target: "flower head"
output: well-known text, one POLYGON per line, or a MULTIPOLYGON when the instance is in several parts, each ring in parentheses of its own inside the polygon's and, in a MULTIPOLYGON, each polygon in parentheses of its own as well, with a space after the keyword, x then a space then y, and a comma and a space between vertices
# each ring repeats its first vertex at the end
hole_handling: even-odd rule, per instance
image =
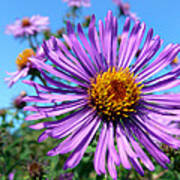
POLYGON ((14 170, 13 172, 11 172, 8 176, 8 180, 14 180, 15 172, 14 170))
POLYGON ((88 7, 92 4, 90 4, 90 0, 63 0, 64 2, 68 2, 68 5, 74 7, 78 7, 78 8, 82 6, 87 7, 88 7))
POLYGON ((35 161, 33 162, 27 165, 29 166, 27 167, 30 177, 34 178, 37 179, 35 178, 40 178, 41 179, 43 175, 44 171, 43 173, 43 168, 41 164, 35 161))
POLYGON ((144 150, 145 148, 162 167, 167 168, 166 164, 170 162, 168 158, 162 151, 159 144, 154 142, 154 139, 173 148, 180 148, 180 141, 175 138, 174 135, 179 135, 180 131, 175 127, 169 127, 169 123, 161 123, 167 120, 174 122, 179 121, 180 113, 179 114, 180 102, 179 94, 164 94, 161 91, 174 87, 180 84, 180 67, 178 66, 170 72, 158 77, 154 75, 170 64, 179 52, 180 48, 179 44, 169 44, 155 59, 153 57, 161 47, 162 41, 158 35, 153 37, 153 29, 149 30, 141 48, 140 44, 144 38, 145 28, 145 24, 138 21, 137 20, 131 30, 130 18, 126 19, 121 36, 120 46, 118 43, 117 24, 117 19, 113 16, 110 10, 105 19, 105 26, 101 20, 99 22, 99 34, 95 26, 95 16, 92 16, 88 31, 89 41, 86 37, 80 24, 78 24, 77 30, 78 38, 71 24, 67 22, 67 34, 62 35, 71 50, 68 50, 62 41, 53 37, 48 42, 44 42, 43 46, 46 56, 55 66, 48 65, 31 57, 31 60, 39 70, 49 85, 45 86, 31 81, 23 81, 36 89, 37 95, 26 97, 24 101, 43 103, 42 105, 30 106, 25 107, 24 110, 36 112, 28 116, 25 120, 35 120, 44 118, 57 116, 70 112, 72 113, 63 119, 38 123, 30 127, 36 129, 45 129, 39 138, 39 143, 49 137, 59 139, 64 138, 66 139, 47 153, 51 156, 67 153, 73 151, 65 163, 64 168, 73 168, 80 162, 89 144, 93 141, 94 137, 99 135, 98 141, 94 157, 94 168, 98 174, 107 174, 107 169, 113 179, 117 179, 116 166, 121 165, 127 169, 135 168, 137 172, 143 175, 144 173, 141 163, 152 172, 154 170, 154 166, 144 150), (58 81, 58 78, 77 84, 77 86, 58 81), (141 49, 139 56, 135 58, 139 49, 141 49), (155 92, 161 92, 158 94, 152 94, 155 92), (56 77, 52 79, 52 75, 56 77))
POLYGON ((21 19, 16 20, 14 23, 15 24, 9 25, 7 26, 6 31, 7 34, 12 34, 16 37, 23 37, 27 36, 34 35, 44 30, 46 30, 48 29, 49 19, 48 17, 43 17, 39 15, 35 15, 37 16, 27 17, 25 17, 21 19))
POLYGON ((36 53, 35 54, 34 50, 30 49, 25 49, 22 53, 21 52, 18 56, 16 60, 16 64, 18 69, 16 72, 10 73, 6 73, 12 77, 5 78, 5 82, 6 81, 8 82, 8 86, 11 87, 12 87, 13 84, 17 82, 20 78, 26 77, 30 71, 31 70, 36 69, 32 62, 31 63, 30 58, 34 56, 38 57, 38 59, 45 60, 44 57, 44 53, 42 47, 38 48, 36 53))
POLYGON ((131 12, 130 10, 130 6, 129 3, 125 3, 121 0, 113 0, 113 1, 118 7, 120 11, 120 15, 121 14, 125 16, 129 16, 131 19, 135 20, 139 19, 136 15, 136 14, 131 12))

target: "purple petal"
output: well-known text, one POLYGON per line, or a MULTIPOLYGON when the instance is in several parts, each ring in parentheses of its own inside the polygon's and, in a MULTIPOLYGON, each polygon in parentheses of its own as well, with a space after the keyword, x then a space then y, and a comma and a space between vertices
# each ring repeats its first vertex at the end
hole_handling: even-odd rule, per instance
POLYGON ((161 70, 168 65, 168 64, 172 62, 172 60, 176 57, 180 50, 180 46, 179 45, 175 45, 171 46, 171 44, 167 46, 156 59, 157 60, 153 60, 155 61, 151 63, 151 64, 138 74, 138 80, 141 81, 150 77, 161 70))
POLYGON ((48 152, 48 156, 49 155, 53 156, 60 153, 63 154, 71 151, 77 148, 88 135, 97 122, 97 117, 94 117, 96 118, 89 116, 91 117, 87 117, 87 122, 82 125, 77 129, 68 137, 61 143, 53 149, 52 150, 48 152))
POLYGON ((135 135, 141 143, 148 151, 160 165, 164 168, 166 168, 166 163, 170 163, 170 161, 168 157, 158 148, 156 144, 154 144, 152 140, 143 132, 139 129, 139 128, 138 126, 135 130, 135 125, 133 125, 132 130, 133 131, 135 135))
POLYGON ((136 155, 137 154, 133 151, 127 139, 125 132, 122 127, 120 127, 119 123, 117 126, 117 130, 116 131, 119 141, 121 140, 121 141, 126 152, 129 156, 133 158, 138 156, 136 155))
POLYGON ((83 87, 87 87, 87 85, 83 83, 82 83, 79 81, 75 79, 69 75, 66 74, 61 71, 60 71, 56 68, 50 65, 46 64, 45 63, 40 61, 36 61, 35 59, 31 58, 31 61, 35 64, 37 68, 43 69, 49 72, 57 77, 61 78, 68 81, 73 82, 83 87))
POLYGON ((129 137, 131 138, 129 138, 131 142, 131 143, 140 159, 141 159, 142 162, 150 171, 154 171, 155 168, 153 164, 149 158, 144 152, 137 142, 136 142, 132 136, 129 137))
POLYGON ((109 155, 108 158, 108 165, 107 163, 108 170, 110 174, 110 176, 111 176, 113 180, 117 180, 117 173, 115 163, 112 157, 109 155))
POLYGON ((80 161, 82 158, 84 154, 86 149, 87 149, 87 147, 91 141, 95 134, 99 126, 101 121, 99 120, 101 119, 95 118, 96 123, 94 124, 93 125, 93 126, 90 131, 84 139, 73 152, 70 156, 65 163, 64 168, 64 169, 71 168, 75 167, 80 161))
POLYGON ((84 81, 89 83, 89 79, 90 77, 86 72, 79 70, 78 66, 73 63, 63 54, 58 46, 57 41, 53 36, 51 39, 51 41, 54 43, 49 43, 49 41, 43 43, 44 50, 47 56, 52 62, 53 63, 58 67, 62 69, 67 72, 68 72, 74 76, 75 76, 84 81), (48 44, 53 44, 53 47, 52 47, 48 44))
POLYGON ((107 124, 105 123, 103 123, 103 126, 101 130, 100 135, 96 149, 95 155, 94 158, 94 167, 98 175, 101 175, 101 173, 106 174, 105 162, 105 158, 107 146, 107 124))
POLYGON ((155 92, 162 91, 173 88, 174 87, 179 86, 180 84, 180 80, 178 79, 170 79, 172 80, 167 80, 160 82, 155 85, 150 86, 146 87, 145 87, 142 89, 143 93, 151 93, 155 92))
POLYGON ((115 165, 120 165, 120 159, 119 155, 116 150, 114 144, 114 133, 113 133, 114 131, 112 122, 110 122, 108 128, 107 132, 108 140, 108 147, 109 155, 112 157, 113 161, 117 164, 115 165))
POLYGON ((131 157, 130 160, 133 166, 136 170, 141 176, 144 176, 144 171, 139 162, 137 159, 137 158, 132 159, 131 157))
POLYGON ((130 18, 126 18, 125 25, 124 23, 123 31, 121 37, 121 41, 119 51, 118 64, 118 68, 122 67, 122 66, 124 59, 123 59, 126 53, 127 46, 128 42, 128 35, 130 27, 130 18))
POLYGON ((117 145, 119 152, 121 162, 124 168, 129 169, 131 169, 131 166, 128 159, 128 154, 126 152, 126 148, 125 150, 124 145, 119 134, 120 133, 116 133, 116 137, 117 145))
POLYGON ((26 120, 35 120, 49 117, 56 116, 72 111, 76 109, 81 108, 88 103, 84 101, 77 101, 79 102, 75 102, 63 104, 56 107, 53 106, 49 108, 50 107, 44 107, 26 106, 24 109, 24 111, 36 111, 40 113, 33 114, 26 117, 26 120))

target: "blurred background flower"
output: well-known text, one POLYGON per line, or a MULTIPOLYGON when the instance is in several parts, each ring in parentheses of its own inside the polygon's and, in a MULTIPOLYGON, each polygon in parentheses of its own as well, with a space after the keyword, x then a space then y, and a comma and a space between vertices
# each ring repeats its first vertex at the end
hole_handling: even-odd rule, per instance
POLYGON ((112 0, 117 6, 119 9, 119 16, 123 15, 124 16, 128 16, 135 21, 139 19, 136 14, 131 12, 130 8, 130 4, 128 3, 123 2, 123 0, 112 0))
POLYGON ((6 33, 14 35, 14 37, 21 37, 28 36, 32 36, 38 33, 48 29, 49 22, 49 18, 47 17, 43 17, 39 15, 35 15, 37 16, 28 17, 24 17, 15 21, 14 24, 8 25, 6 29, 6 33))
POLYGON ((78 7, 78 8, 82 6, 87 7, 88 7, 92 4, 90 4, 90 0, 63 0, 63 1, 68 3, 68 5, 74 7, 78 7))

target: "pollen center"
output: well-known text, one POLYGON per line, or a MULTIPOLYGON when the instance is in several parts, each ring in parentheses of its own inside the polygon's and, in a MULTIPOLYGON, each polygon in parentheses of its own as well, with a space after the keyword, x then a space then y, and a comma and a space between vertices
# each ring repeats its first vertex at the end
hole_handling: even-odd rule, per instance
POLYGON ((21 23, 22 27, 26 27, 31 25, 30 20, 29 22, 29 18, 23 18, 21 23))
POLYGON ((19 69, 21 69, 25 67, 26 67, 27 63, 28 61, 29 63, 29 58, 34 55, 35 55, 35 52, 31 49, 26 49, 21 53, 19 54, 16 60, 16 63, 19 69))
POLYGON ((99 73, 96 78, 95 78, 91 81, 91 85, 88 91, 89 96, 88 101, 89 99, 89 105, 95 109, 101 117, 102 116, 109 120, 115 120, 122 117, 128 117, 131 112, 135 112, 136 111, 136 107, 140 98, 141 90, 143 86, 139 83, 137 83, 133 73, 130 73, 129 68, 123 69, 122 68, 118 71, 116 71, 115 68, 109 68, 107 72, 99 73))

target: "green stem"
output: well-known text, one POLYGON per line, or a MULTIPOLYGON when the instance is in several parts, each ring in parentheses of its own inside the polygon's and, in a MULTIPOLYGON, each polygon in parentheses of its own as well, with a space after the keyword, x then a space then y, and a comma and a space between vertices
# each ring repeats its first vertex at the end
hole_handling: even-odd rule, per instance
POLYGON ((36 44, 36 47, 39 46, 39 43, 37 39, 37 35, 32 36, 34 37, 34 40, 36 44))
POLYGON ((46 85, 47 87, 47 84, 45 80, 44 80, 40 74, 39 72, 38 77, 45 87, 46 85))
POLYGON ((36 47, 34 45, 31 37, 33 36, 27 36, 28 42, 29 42, 29 46, 35 51, 36 51, 36 47))

